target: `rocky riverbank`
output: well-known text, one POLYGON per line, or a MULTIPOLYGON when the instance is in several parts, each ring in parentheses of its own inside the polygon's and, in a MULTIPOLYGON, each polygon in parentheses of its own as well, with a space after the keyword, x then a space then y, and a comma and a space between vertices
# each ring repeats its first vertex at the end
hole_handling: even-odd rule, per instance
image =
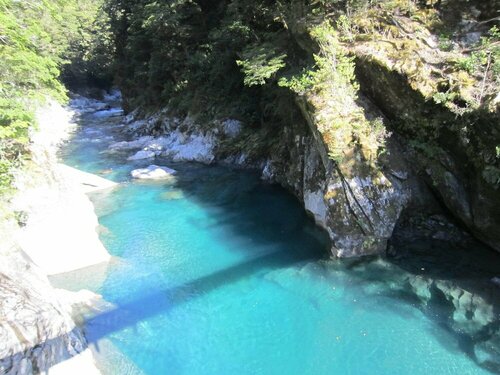
POLYGON ((360 159, 353 158, 349 171, 339 171, 308 125, 302 123, 292 124, 282 130, 281 135, 272 137, 273 147, 262 147, 263 139, 249 139, 240 120, 228 119, 212 123, 208 126, 196 122, 189 117, 183 119, 169 116, 166 111, 145 115, 135 111, 125 117, 123 131, 130 140, 113 143, 109 146, 108 153, 122 153, 130 160, 153 160, 158 157, 179 161, 192 161, 206 164, 221 163, 240 168, 250 168, 260 170, 262 179, 282 185, 296 195, 319 226, 328 232, 332 241, 332 255, 339 257, 349 257, 385 253, 389 246, 389 240, 395 236, 411 238, 417 236, 446 238, 454 242, 470 239, 469 235, 457 226, 436 199, 427 185, 420 179, 406 161, 407 154, 396 136, 387 139, 387 154, 384 158, 384 167, 377 172, 360 159), (433 220, 437 216, 441 221, 433 220))
MULTIPOLYGON (((100 297, 89 292, 71 293, 55 289, 50 284, 46 276, 73 270, 108 261, 110 256, 100 241, 96 231, 98 224, 92 204, 85 193, 98 189, 108 189, 114 186, 112 182, 74 169, 58 163, 57 156, 58 146, 69 137, 76 126, 73 120, 76 113, 53 102, 49 103, 37 112, 38 128, 33 135, 30 147, 32 158, 16 178, 17 194, 10 204, 13 215, 4 219, 1 224, 0 271, 0 373, 12 375, 17 374, 44 373, 58 374, 80 373, 95 374, 99 373, 82 331, 74 321, 81 322, 82 314, 93 313, 97 305, 103 306, 100 297)), ((103 107, 102 103, 88 102, 85 109, 97 110, 103 107)))

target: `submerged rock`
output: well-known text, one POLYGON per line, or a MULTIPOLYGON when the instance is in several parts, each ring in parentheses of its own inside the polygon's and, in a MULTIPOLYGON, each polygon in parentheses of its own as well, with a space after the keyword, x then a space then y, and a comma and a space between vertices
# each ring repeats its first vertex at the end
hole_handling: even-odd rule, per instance
POLYGON ((180 190, 174 190, 172 191, 168 191, 161 194, 161 198, 167 200, 174 200, 183 199, 184 197, 184 195, 182 191, 180 190))
POLYGON ((131 172, 131 177, 138 179, 171 179, 176 172, 176 171, 167 167, 159 166, 155 165, 151 165, 146 168, 136 169, 131 172))

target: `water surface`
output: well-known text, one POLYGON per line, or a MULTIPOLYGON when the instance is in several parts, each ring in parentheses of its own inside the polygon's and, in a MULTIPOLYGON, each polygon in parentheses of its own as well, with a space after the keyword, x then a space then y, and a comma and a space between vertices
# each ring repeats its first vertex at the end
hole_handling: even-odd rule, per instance
POLYGON ((107 268, 89 269, 54 278, 53 282, 71 289, 90 288, 118 307, 89 320, 85 328, 90 342, 99 351, 101 342, 110 341, 120 353, 104 371, 111 373, 125 373, 123 360, 131 362, 135 372, 146 374, 285 374, 289 375, 354 374, 487 374, 465 352, 456 336, 442 327, 438 315, 424 314, 411 299, 393 293, 387 285, 404 272, 380 260, 356 263, 328 260, 328 240, 306 215, 297 200, 281 188, 262 183, 256 173, 194 164, 175 164, 156 159, 155 164, 166 165, 179 171, 175 182, 135 182, 129 178, 130 170, 149 162, 126 163, 127 152, 111 155, 103 152, 112 140, 121 140, 119 119, 87 114, 82 119, 83 126, 63 152, 64 162, 86 171, 100 174, 122 184, 111 193, 100 193, 92 197, 102 226, 101 239, 115 259, 107 268), (380 270, 386 270, 388 280, 379 280, 380 270), (374 268, 379 272, 369 281, 374 268))

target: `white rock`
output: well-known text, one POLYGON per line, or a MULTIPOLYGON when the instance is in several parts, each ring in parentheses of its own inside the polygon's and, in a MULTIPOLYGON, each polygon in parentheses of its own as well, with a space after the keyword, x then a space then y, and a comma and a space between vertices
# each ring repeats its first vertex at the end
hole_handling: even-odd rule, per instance
POLYGON ((122 96, 120 91, 115 89, 104 95, 104 99, 107 101, 114 101, 121 100, 122 96))
POLYGON ((123 116, 124 112, 122 109, 118 108, 112 108, 110 109, 105 109, 99 110, 95 112, 94 116, 102 118, 107 117, 123 116))
POLYGON ((100 190, 111 188, 118 185, 114 182, 93 174, 81 171, 63 164, 57 164, 58 171, 65 180, 69 181, 80 189, 84 193, 88 193, 100 190))
POLYGON ((165 144, 164 138, 156 138, 146 143, 145 148, 144 146, 143 150, 150 151, 155 151, 159 153, 164 150, 165 146, 164 142, 165 144))
POLYGON ((161 138, 161 144, 164 151, 162 153, 163 156, 171 158, 175 161, 194 161, 209 164, 215 160, 214 150, 216 142, 213 136, 209 135, 195 134, 187 135, 177 131, 171 133, 166 137, 161 138))
POLYGON ((114 183, 57 163, 57 145, 68 135, 68 129, 73 129, 74 125, 70 120, 72 112, 53 103, 37 112, 38 129, 32 137, 33 141, 31 145, 32 157, 37 169, 36 175, 26 173, 17 177, 16 182, 19 191, 12 203, 14 210, 28 213, 27 225, 18 234, 18 244, 27 253, 30 258, 48 274, 54 274, 67 272, 109 260, 110 256, 100 241, 96 231, 98 221, 91 202, 85 193, 91 190, 114 186, 114 183))
POLYGON ((325 203, 323 192, 320 190, 314 192, 306 190, 304 193, 304 203, 305 209, 313 215, 315 220, 317 224, 324 228, 328 227, 327 226, 327 207, 325 203))
POLYGON ((267 160, 263 168, 262 174, 261 175, 261 179, 265 181, 272 181, 274 177, 275 172, 271 161, 269 160, 267 160))
POLYGON ((214 143, 212 138, 199 135, 191 135, 185 144, 180 145, 173 150, 176 152, 173 156, 173 161, 196 161, 204 163, 211 163, 215 158, 213 153, 214 143))
POLYGON ((222 123, 223 127, 223 131, 225 135, 231 138, 233 138, 240 134, 242 128, 242 124, 240 121, 232 119, 228 119, 222 123))
POLYGON ((172 178, 176 171, 167 167, 154 165, 151 165, 146 168, 136 169, 131 172, 131 177, 138 179, 168 179, 172 178))
POLYGON ((101 375, 101 372, 97 366, 92 352, 90 348, 88 348, 80 353, 68 359, 57 364, 46 371, 41 372, 44 375, 61 375, 74 374, 97 375, 101 375))
POLYGON ((135 154, 126 159, 130 161, 135 160, 150 159, 155 157, 156 155, 157 154, 153 151, 141 150, 143 151, 139 151, 135 154))
MULTIPOLYGON (((4 248, 2 243, 0 247, 1 262, 0 267, 1 282, 0 287, 0 313, 2 317, 0 321, 0 374, 30 374, 34 373, 47 374, 99 374, 91 352, 86 350, 87 344, 80 329, 76 326, 71 317, 72 306, 64 299, 60 299, 58 293, 53 289, 48 280, 30 259, 19 251, 10 251, 4 248)), ((46 250, 40 246, 39 251, 46 250)), ((68 296, 73 292, 65 292, 68 296)))
POLYGON ((77 95, 70 102, 70 107, 77 111, 81 113, 87 113, 99 111, 108 108, 108 104, 97 100, 84 97, 77 95))
POLYGON ((108 148, 109 149, 115 151, 127 150, 140 149, 144 147, 150 142, 155 139, 151 136, 144 136, 132 141, 124 141, 112 143, 108 148))

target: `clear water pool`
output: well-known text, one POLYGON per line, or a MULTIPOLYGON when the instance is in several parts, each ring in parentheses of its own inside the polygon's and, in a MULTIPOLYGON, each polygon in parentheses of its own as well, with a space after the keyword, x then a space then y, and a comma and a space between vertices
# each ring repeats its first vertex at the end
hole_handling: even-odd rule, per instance
POLYGON ((156 164, 167 165, 178 171, 177 182, 133 182, 129 177, 130 170, 150 163, 126 163, 127 153, 113 155, 102 153, 112 139, 119 140, 119 120, 85 115, 82 121, 84 126, 64 149, 63 156, 68 164, 122 182, 112 193, 97 194, 92 197, 102 226, 101 239, 115 259, 104 271, 85 270, 54 278, 54 283, 73 289, 84 287, 93 289, 118 308, 87 321, 86 330, 90 344, 100 351, 99 342, 110 341, 121 354, 106 372, 121 374, 123 358, 133 363, 136 370, 145 374, 284 374, 291 375, 354 374, 426 374, 487 374, 464 351, 456 337, 441 326, 438 318, 423 313, 412 300, 393 293, 386 285, 397 280, 399 271, 380 260, 371 260, 369 264, 328 260, 328 240, 306 215, 297 200, 281 188, 263 184, 255 173, 193 164, 176 164, 156 160, 156 164), (387 269, 389 281, 370 279, 371 269, 387 269))

